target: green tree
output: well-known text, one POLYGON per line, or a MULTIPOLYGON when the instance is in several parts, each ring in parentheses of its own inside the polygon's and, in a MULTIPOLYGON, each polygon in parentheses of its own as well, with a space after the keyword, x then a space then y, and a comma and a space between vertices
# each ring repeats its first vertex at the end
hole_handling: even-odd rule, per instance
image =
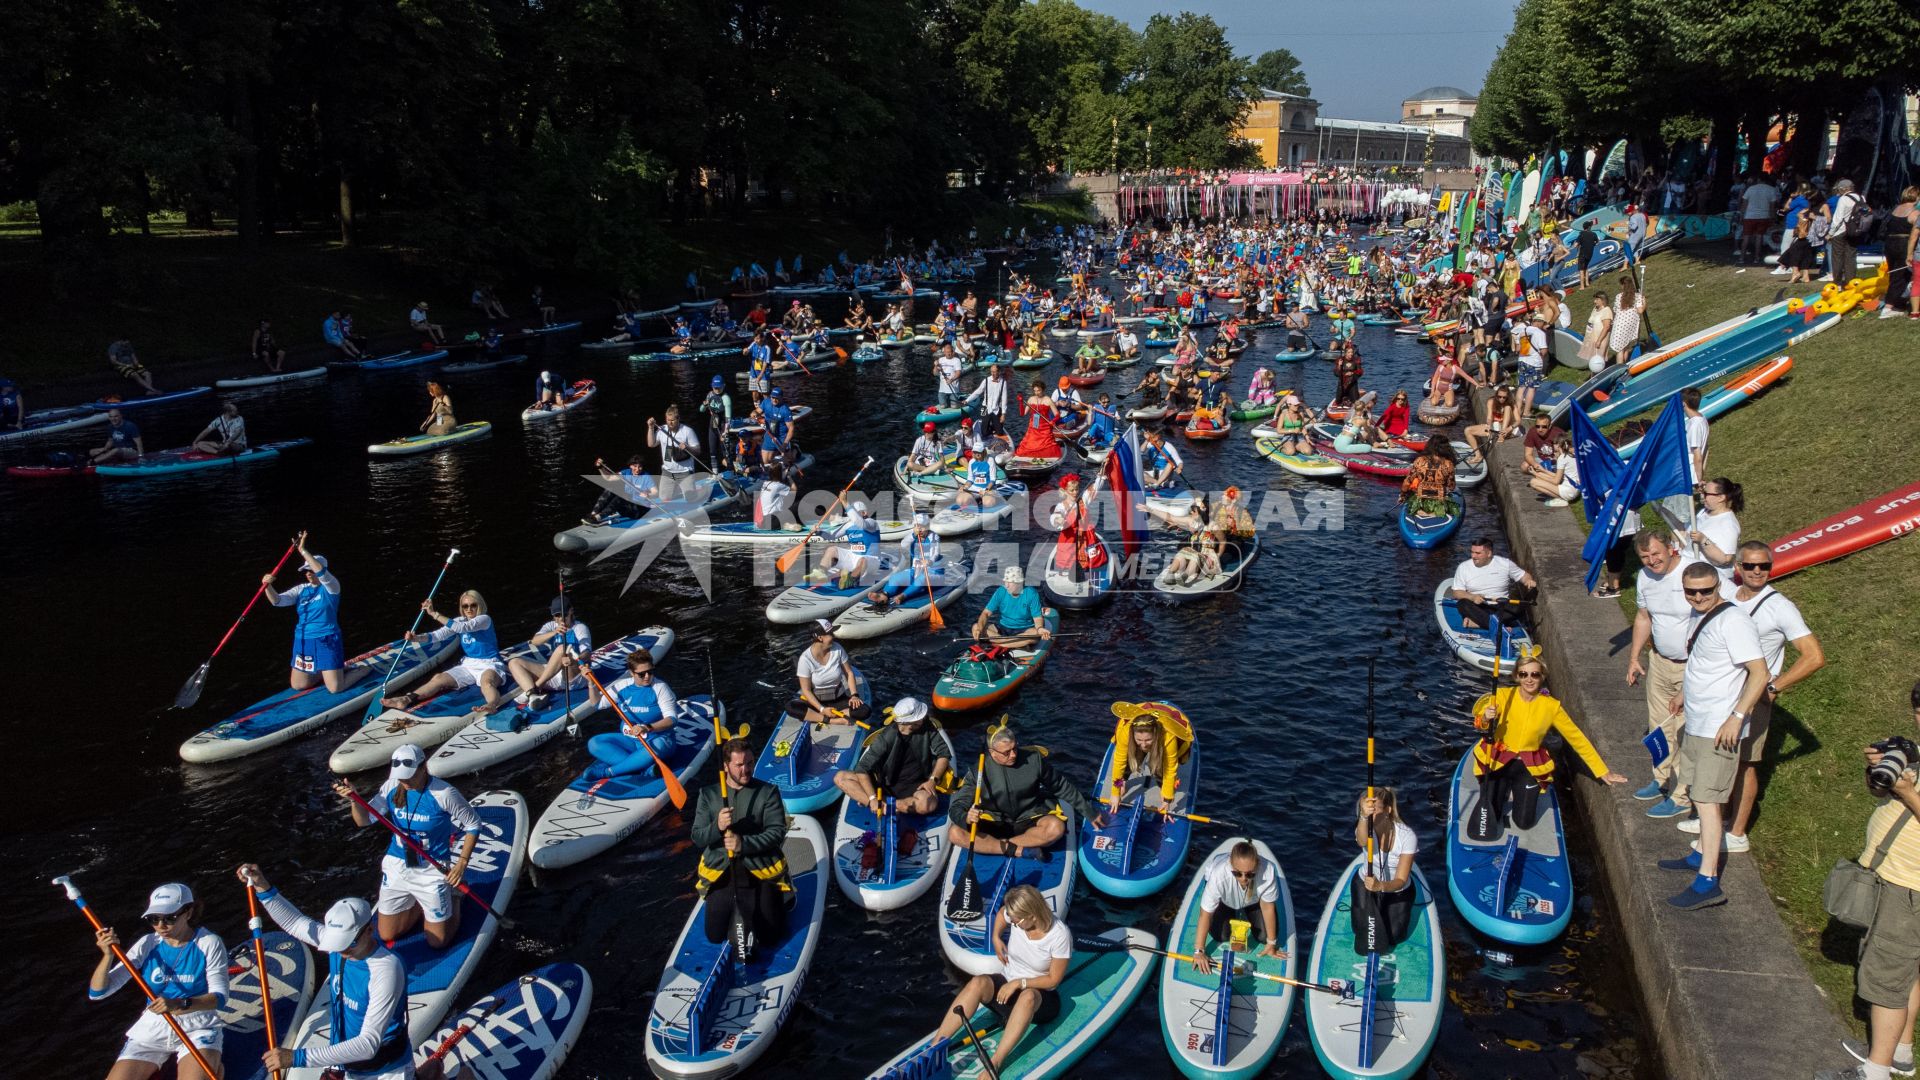
POLYGON ((1288 49, 1280 48, 1262 53, 1252 61, 1252 77, 1256 87, 1306 97, 1311 97, 1311 90, 1299 58, 1288 49))
POLYGON ((1153 15, 1142 34, 1140 62, 1137 75, 1125 88, 1139 123, 1153 123, 1158 140, 1156 160, 1180 167, 1213 168, 1246 165, 1258 160, 1253 147, 1235 135, 1252 104, 1255 89, 1249 62, 1236 54, 1226 40, 1224 29, 1209 16, 1184 12, 1177 16, 1153 15))

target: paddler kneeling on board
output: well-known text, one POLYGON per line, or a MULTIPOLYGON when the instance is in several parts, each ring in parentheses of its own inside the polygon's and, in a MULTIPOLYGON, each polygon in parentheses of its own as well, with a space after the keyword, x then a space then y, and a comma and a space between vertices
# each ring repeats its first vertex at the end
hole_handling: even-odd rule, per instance
POLYGON ((893 796, 897 812, 921 814, 932 813, 938 804, 940 781, 949 775, 950 760, 946 743, 928 717, 928 705, 913 697, 903 697, 890 709, 890 721, 868 737, 855 767, 835 773, 834 783, 850 800, 867 806, 877 817, 883 807, 882 791, 893 796))
POLYGON ((1161 702, 1133 703, 1116 700, 1110 707, 1118 721, 1113 737, 1111 789, 1105 801, 1109 815, 1140 798, 1149 809, 1157 809, 1164 815, 1183 811, 1189 794, 1178 790, 1180 768, 1188 756, 1194 739, 1190 723, 1180 710, 1161 702), (1157 806, 1152 805, 1150 794, 1156 787, 1160 793, 1157 806))
POLYGON ((788 819, 778 789, 753 777, 755 751, 746 737, 729 738, 720 748, 722 783, 700 788, 691 827, 691 840, 703 850, 696 871, 696 891, 705 897, 704 933, 709 942, 717 944, 730 938, 736 913, 746 929, 748 953, 759 943, 782 939, 793 895, 783 854, 788 819))
POLYGON ((1390 787, 1379 787, 1369 796, 1364 792, 1356 802, 1355 842, 1365 851, 1371 851, 1371 857, 1354 876, 1349 899, 1355 952, 1387 951, 1408 937, 1416 896, 1411 881, 1418 844, 1416 833, 1399 818, 1396 791, 1390 787), (1377 933, 1369 945, 1367 931, 1369 918, 1378 918, 1377 933))
POLYGON ((1017 885, 1007 890, 990 933, 999 967, 998 973, 973 977, 963 987, 944 1014, 933 1044, 946 1044, 983 1005, 1002 1021, 1002 1032, 990 1058, 996 1073, 1005 1066, 1031 1024, 1053 1022, 1060 1012, 1058 988, 1067 975, 1074 948, 1072 936, 1065 922, 1056 918, 1039 891, 1031 885, 1017 885))
POLYGON ((1059 804, 1070 806, 1082 821, 1103 829, 1109 820, 1077 787, 1050 766, 1043 749, 1019 746, 1018 735, 1007 722, 988 733, 988 751, 983 774, 971 780, 979 788, 978 806, 970 789, 956 793, 950 805, 950 842, 958 849, 969 845, 969 826, 977 826, 978 832, 971 842, 974 851, 1019 858, 1032 856, 1044 862, 1052 858, 1048 849, 1065 835, 1065 819, 1059 804))
MULTIPOLYGON (((460 595, 458 603, 460 615, 452 619, 436 611, 431 599, 422 602, 422 609, 443 627, 424 635, 408 631, 404 640, 423 642, 428 649, 450 636, 459 635, 462 657, 459 663, 435 675, 416 690, 381 700, 382 708, 408 710, 420 701, 450 690, 478 685, 486 702, 483 711, 491 713, 502 701, 500 691, 507 678, 506 665, 501 661, 496 629, 480 593, 470 589, 460 595)), ((395 731, 412 721, 402 721, 393 726, 395 731)))
POLYGON ((1476 729, 1488 732, 1472 749, 1480 796, 1468 824, 1468 835, 1478 843, 1499 840, 1508 821, 1519 831, 1532 828, 1539 821, 1541 792, 1553 782, 1555 767, 1553 756, 1543 745, 1547 732, 1556 730, 1598 779, 1608 784, 1627 784, 1627 777, 1609 770, 1600 754, 1556 698, 1545 692, 1545 668, 1540 658, 1528 656, 1515 667, 1516 686, 1499 688, 1476 701, 1472 717, 1476 729))
POLYGON ((929 515, 923 512, 914 514, 912 532, 901 539, 902 566, 866 595, 866 602, 877 610, 883 610, 897 600, 910 599, 929 591, 933 574, 941 559, 941 538, 931 532, 929 515))
MULTIPOLYGON (((460 791, 426 771, 426 753, 416 745, 402 744, 391 753, 389 778, 374 797, 365 801, 415 843, 409 846, 400 835, 392 836, 381 862, 381 884, 377 900, 378 930, 383 941, 395 941, 420 925, 430 948, 442 949, 451 944, 458 929, 461 906, 453 891, 463 876, 479 836, 481 821, 460 791), (457 832, 464 836, 458 855, 454 854, 451 837, 457 832), (446 868, 444 874, 433 863, 446 868)), ((355 827, 366 828, 374 821, 348 781, 335 779, 331 788, 345 799, 355 827)))
POLYGON ((1254 939, 1261 942, 1251 955, 1286 960, 1289 954, 1277 944, 1281 939, 1277 910, 1279 883, 1278 866, 1261 856, 1252 842, 1241 839, 1223 856, 1215 855, 1200 869, 1204 884, 1192 951, 1194 970, 1203 975, 1210 975, 1215 967, 1207 952, 1214 942, 1234 942, 1235 952, 1248 952, 1254 939))
POLYGON ((275 923, 292 937, 326 953, 334 1012, 327 1045, 294 1050, 281 1046, 264 1052, 261 1061, 268 1070, 279 1073, 295 1068, 347 1070, 355 1080, 410 1080, 414 1077, 413 1048, 409 1037, 405 963, 373 932, 373 907, 359 897, 342 898, 329 908, 322 922, 309 918, 271 886, 256 864, 239 866, 238 879, 256 891, 260 904, 275 923))
POLYGON ((262 576, 262 594, 273 607, 294 606, 296 615, 295 639, 290 670, 290 688, 302 692, 315 685, 316 675, 330 693, 339 693, 363 677, 370 669, 365 667, 350 675, 346 670, 343 641, 337 617, 341 584, 330 572, 326 558, 309 552, 305 543, 309 532, 302 530, 295 539, 302 561, 303 583, 285 592, 275 591, 272 574, 262 576))
POLYGON ((606 687, 624 714, 620 731, 600 734, 588 740, 588 750, 598 762, 584 773, 591 783, 624 776, 643 775, 656 770, 655 754, 664 759, 674 746, 673 729, 681 707, 673 689, 655 674, 653 658, 645 648, 629 654, 625 662, 626 674, 606 687))
POLYGON ((1039 591, 1026 588, 1023 568, 1011 565, 1003 572, 1003 584, 996 589, 972 627, 972 636, 975 641, 986 641, 1001 649, 1030 648, 1052 637, 1043 620, 1050 610, 1045 607, 1039 591))

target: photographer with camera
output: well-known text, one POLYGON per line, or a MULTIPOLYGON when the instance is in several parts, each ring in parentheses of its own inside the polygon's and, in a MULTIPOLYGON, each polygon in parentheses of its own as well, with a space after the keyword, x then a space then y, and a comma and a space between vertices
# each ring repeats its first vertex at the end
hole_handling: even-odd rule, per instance
MULTIPOLYGON (((1915 1071, 1911 1032, 1920 1009, 1920 828, 1913 827, 1913 818, 1920 813, 1920 791, 1916 791, 1914 765, 1920 761, 1920 750, 1910 738, 1895 735, 1865 748, 1866 780, 1869 792, 1881 801, 1867 820, 1865 848, 1856 861, 1873 875, 1871 918, 1854 921, 1867 923, 1856 975, 1856 993, 1870 1005, 1867 1045, 1849 1038, 1842 1045, 1861 1064, 1845 1070, 1818 1074, 1824 1080, 1885 1080, 1896 1071, 1905 1077, 1915 1071)), ((1916 726, 1920 728, 1920 683, 1909 693, 1916 726)))
POLYGON ((1724 903, 1727 899, 1718 884, 1724 804, 1728 801, 1741 760, 1741 745, 1769 677, 1756 626, 1750 616, 1722 596, 1719 570, 1704 560, 1687 565, 1681 577, 1685 600, 1691 610, 1681 691, 1668 703, 1671 714, 1684 717, 1682 741, 1678 755, 1677 780, 1688 788, 1702 828, 1697 848, 1681 858, 1659 861, 1662 870, 1696 873, 1692 884, 1667 902, 1685 911, 1724 903))

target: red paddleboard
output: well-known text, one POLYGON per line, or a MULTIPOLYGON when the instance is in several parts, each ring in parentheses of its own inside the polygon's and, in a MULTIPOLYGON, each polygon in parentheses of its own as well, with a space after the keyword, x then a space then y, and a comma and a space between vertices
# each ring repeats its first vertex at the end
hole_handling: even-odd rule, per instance
POLYGON ((1846 555, 1920 529, 1920 481, 1916 481, 1789 534, 1772 544, 1774 565, 1770 578, 1776 579, 1804 568, 1846 555))
POLYGON ((7 467, 5 471, 10 477, 35 479, 62 478, 95 474, 95 468, 91 465, 56 466, 46 465, 34 466, 20 465, 7 467))

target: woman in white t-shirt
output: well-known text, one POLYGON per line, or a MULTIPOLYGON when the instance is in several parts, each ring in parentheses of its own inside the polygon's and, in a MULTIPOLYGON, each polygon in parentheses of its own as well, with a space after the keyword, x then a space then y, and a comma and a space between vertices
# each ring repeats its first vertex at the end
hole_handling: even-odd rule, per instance
POLYGON ((835 639, 832 623, 825 619, 816 619, 812 641, 796 660, 798 695, 787 706, 788 716, 817 723, 829 721, 831 712, 843 713, 845 723, 865 720, 870 713, 870 705, 858 694, 859 676, 844 649, 835 639))
POLYGON ((1714 566, 1725 582, 1733 581, 1736 554, 1741 542, 1741 528, 1737 514, 1745 508, 1741 486, 1722 476, 1703 483, 1700 488, 1702 507, 1696 514, 1688 536, 1694 555, 1714 566))
POLYGON ((1379 951, 1386 951, 1407 937, 1415 899, 1412 876, 1418 845, 1416 833, 1399 819, 1395 789, 1376 788, 1373 798, 1361 797, 1357 804, 1356 843, 1367 850, 1371 834, 1372 860, 1355 875, 1350 905, 1357 950, 1364 951, 1365 922, 1369 910, 1378 914, 1385 934, 1379 942, 1379 951))
POLYGON ((995 1070, 1002 1068, 1030 1024, 1051 1022, 1060 1014, 1058 987, 1065 979, 1074 946, 1067 924, 1056 918, 1039 891, 1029 884, 1009 888, 994 921, 991 935, 1000 972, 972 977, 945 1011, 935 1038, 938 1043, 954 1036, 982 1005, 1002 1019, 1003 1031, 991 1058, 995 1070))
POLYGON ((800 526, 791 513, 795 493, 793 488, 785 482, 783 467, 777 463, 769 463, 764 467, 765 474, 755 501, 754 516, 755 529, 766 531, 800 531, 800 526))

